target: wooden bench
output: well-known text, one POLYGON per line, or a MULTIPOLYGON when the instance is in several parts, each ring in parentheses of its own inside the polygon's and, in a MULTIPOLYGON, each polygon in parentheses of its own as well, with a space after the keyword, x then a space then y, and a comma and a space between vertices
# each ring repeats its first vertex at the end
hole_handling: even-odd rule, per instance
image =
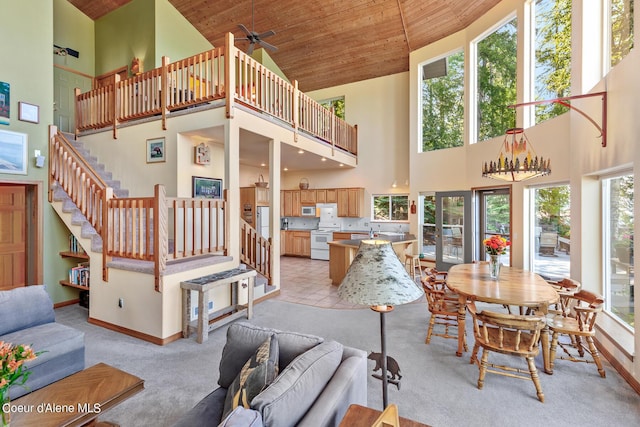
POLYGON ((208 339, 208 332, 224 325, 238 318, 246 315, 247 320, 252 318, 253 309, 254 290, 256 271, 242 268, 233 269, 181 282, 183 307, 182 318, 182 336, 187 339, 193 329, 197 329, 197 342, 202 343, 208 339), (231 286, 230 306, 224 308, 209 314, 208 311, 210 290, 224 285, 231 286), (196 319, 193 323, 190 319, 191 297, 191 291, 198 291, 198 311, 196 319), (246 305, 237 303, 241 284, 244 279, 248 279, 248 301, 246 305), (214 322, 210 320, 221 318, 214 322))

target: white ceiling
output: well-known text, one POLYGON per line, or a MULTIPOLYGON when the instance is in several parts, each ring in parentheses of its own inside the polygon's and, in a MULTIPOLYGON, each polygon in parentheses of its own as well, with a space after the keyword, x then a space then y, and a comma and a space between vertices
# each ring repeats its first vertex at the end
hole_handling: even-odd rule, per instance
MULTIPOLYGON (((327 157, 324 161, 322 156, 306 151, 300 153, 298 148, 288 144, 282 144, 281 149, 281 166, 291 172, 312 170, 341 169, 340 163, 327 157)), ((269 166, 269 139, 265 137, 243 129, 240 129, 240 164, 257 168, 269 166)), ((224 145, 224 131, 223 127, 214 127, 189 132, 184 134, 200 141, 209 141, 220 145, 224 145)))

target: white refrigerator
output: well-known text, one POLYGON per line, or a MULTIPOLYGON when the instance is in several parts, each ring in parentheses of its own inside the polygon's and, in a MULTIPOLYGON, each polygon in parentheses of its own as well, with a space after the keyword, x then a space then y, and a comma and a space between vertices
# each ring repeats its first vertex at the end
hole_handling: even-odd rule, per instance
POLYGON ((256 228, 258 235, 266 239, 270 238, 269 220, 270 222, 269 207, 256 207, 256 228))

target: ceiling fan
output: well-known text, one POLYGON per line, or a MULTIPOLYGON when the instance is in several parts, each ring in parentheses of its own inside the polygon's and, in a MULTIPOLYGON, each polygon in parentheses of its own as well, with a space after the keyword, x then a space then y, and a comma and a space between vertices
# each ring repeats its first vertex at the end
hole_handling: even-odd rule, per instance
POLYGON ((258 33, 254 31, 254 0, 252 0, 252 20, 251 31, 249 31, 245 25, 239 24, 240 29, 246 34, 246 37, 236 38, 236 40, 245 40, 249 41, 249 46, 247 52, 248 55, 251 55, 254 49, 256 44, 261 46, 272 51, 278 51, 277 47, 264 41, 263 39, 276 34, 273 30, 270 30, 262 33, 258 33))

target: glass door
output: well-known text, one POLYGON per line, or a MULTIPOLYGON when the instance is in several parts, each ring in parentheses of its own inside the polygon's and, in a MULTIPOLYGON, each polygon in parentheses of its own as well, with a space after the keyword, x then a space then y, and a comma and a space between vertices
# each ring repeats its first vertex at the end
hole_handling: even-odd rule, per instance
POLYGON ((436 248, 436 269, 446 272, 453 265, 471 262, 472 258, 471 230, 472 200, 471 191, 455 191, 451 192, 436 192, 435 238, 436 248))
MULTIPOLYGON (((496 235, 510 241, 511 217, 510 188, 499 188, 497 189, 478 190, 479 216, 479 234, 480 238, 479 247, 479 260, 488 260, 483 241, 496 235)), ((510 247, 507 247, 506 254, 500 255, 500 262, 506 266, 510 265, 510 247)))

